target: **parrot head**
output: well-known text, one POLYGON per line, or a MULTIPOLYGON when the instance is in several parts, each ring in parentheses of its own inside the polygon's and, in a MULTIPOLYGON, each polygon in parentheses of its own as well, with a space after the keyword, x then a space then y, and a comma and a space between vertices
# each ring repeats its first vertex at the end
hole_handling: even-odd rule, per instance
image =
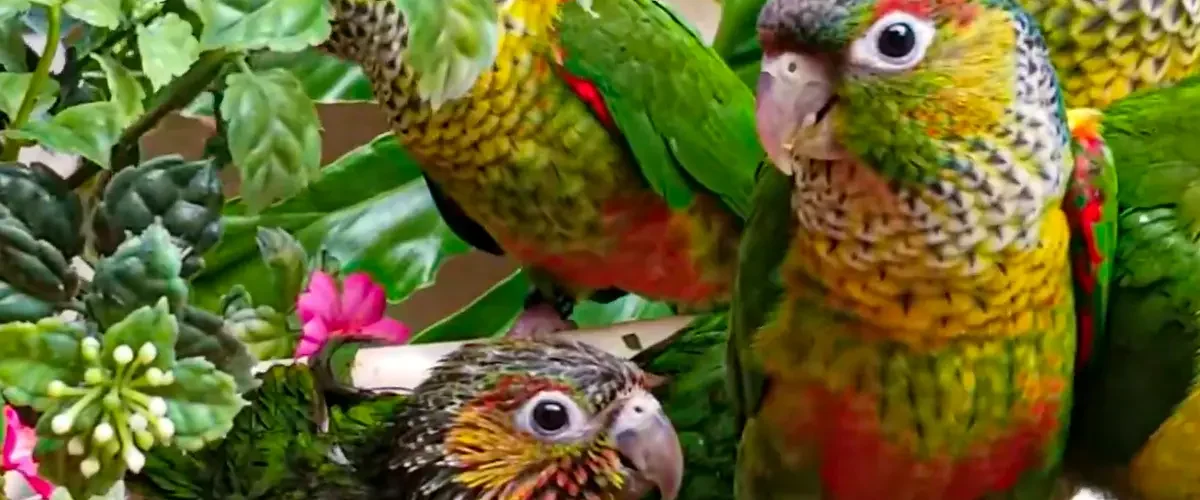
POLYGON ((963 173, 964 163, 1006 162, 1043 177, 1049 192, 1061 182, 1069 153, 1060 89, 1040 32, 1030 17, 1010 0, 770 0, 761 12, 757 26, 764 55, 757 91, 757 124, 762 143, 775 164, 788 171, 798 158, 817 161, 853 159, 880 174, 886 182, 925 187, 963 173))
POLYGON ((408 424, 398 438, 399 452, 389 466, 406 484, 419 485, 410 498, 480 498, 526 500, 581 498, 600 499, 634 499, 656 487, 667 500, 676 498, 682 482, 682 451, 674 429, 648 388, 652 380, 635 365, 589 345, 566 340, 539 341, 512 340, 467 344, 443 358, 411 396, 413 402, 399 418, 408 424))

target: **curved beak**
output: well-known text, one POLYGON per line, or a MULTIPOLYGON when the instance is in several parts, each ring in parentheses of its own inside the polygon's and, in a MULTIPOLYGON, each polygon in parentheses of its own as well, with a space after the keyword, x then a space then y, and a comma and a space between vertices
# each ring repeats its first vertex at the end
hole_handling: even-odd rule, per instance
POLYGON ((772 161, 789 173, 793 155, 822 160, 832 160, 844 157, 845 153, 835 140, 832 112, 838 100, 833 87, 833 72, 830 64, 822 59, 801 53, 786 52, 764 57, 756 91, 756 122, 760 140, 772 161))
POLYGON ((649 392, 639 391, 627 399, 610 427, 610 435, 615 441, 618 449, 628 465, 633 466, 635 477, 624 491, 629 498, 640 498, 651 487, 657 488, 663 500, 674 500, 678 496, 681 486, 684 466, 681 446, 674 428, 663 411, 659 402, 649 392))

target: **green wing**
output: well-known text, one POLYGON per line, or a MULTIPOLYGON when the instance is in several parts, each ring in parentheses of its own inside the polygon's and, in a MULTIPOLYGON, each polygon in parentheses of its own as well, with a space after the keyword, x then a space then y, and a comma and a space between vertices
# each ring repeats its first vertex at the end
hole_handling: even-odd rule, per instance
POLYGON ((1192 77, 1172 87, 1138 92, 1106 108, 1102 134, 1112 153, 1119 183, 1118 239, 1105 342, 1098 344, 1086 375, 1077 384, 1071 439, 1073 456, 1083 458, 1090 465, 1125 465, 1189 392, 1200 373, 1195 355, 1200 344, 1200 203, 1200 142, 1194 137, 1200 118, 1200 77, 1192 77))
POLYGON ((735 402, 740 428, 749 416, 756 412, 761 401, 764 381, 761 370, 751 351, 753 338, 758 329, 768 321, 770 315, 782 296, 782 283, 778 272, 795 229, 790 208, 790 200, 793 183, 792 179, 774 167, 766 166, 761 171, 753 196, 753 209, 748 220, 740 248, 739 264, 730 319, 730 337, 726 362, 731 393, 735 402))
POLYGON ((673 209, 689 206, 697 191, 714 192, 736 213, 744 218, 748 212, 755 172, 764 155, 757 138, 754 119, 754 96, 680 15, 655 0, 598 0, 592 5, 595 17, 573 1, 564 6, 558 27, 564 68, 570 76, 593 85, 603 99, 603 104, 632 151, 646 179, 673 209))
POLYGON ((757 20, 766 0, 723 0, 720 22, 712 44, 713 48, 737 74, 748 87, 755 88, 760 68, 762 53, 757 34, 757 20))

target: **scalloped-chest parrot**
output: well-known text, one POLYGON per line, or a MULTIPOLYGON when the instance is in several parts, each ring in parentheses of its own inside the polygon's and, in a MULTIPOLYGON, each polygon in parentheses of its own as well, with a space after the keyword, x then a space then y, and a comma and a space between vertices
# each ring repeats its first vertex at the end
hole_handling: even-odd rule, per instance
POLYGON ((1077 360, 1089 363, 1096 332, 1101 332, 1115 237, 1115 174, 1085 125, 1073 137, 1049 51, 1034 19, 1011 0, 768 0, 756 25, 764 53, 757 88, 757 125, 762 144, 777 168, 762 169, 744 236, 731 321, 729 369, 743 426, 736 479, 737 500, 820 498, 828 500, 971 500, 987 498, 1048 499, 1059 490, 1077 360))
MULTIPOLYGON (((1018 0, 1040 25, 1065 91, 1067 106, 1102 108, 1135 90, 1171 84, 1200 70, 1200 3, 1193 0, 1133 1, 1089 0, 1018 0)), ((765 0, 722 0, 722 17, 712 46, 751 86, 758 77, 761 48, 757 39, 755 25, 765 0)))
POLYGON ((389 114, 396 136, 421 166, 441 213, 462 238, 482 250, 506 254, 532 270, 538 286, 513 332, 551 331, 569 327, 565 319, 576 299, 611 300, 624 291, 669 302, 686 311, 706 310, 728 304, 736 261, 736 248, 762 152, 754 132, 753 95, 681 17, 657 0, 445 0, 333 0, 335 19, 325 51, 362 64, 378 99, 389 114))

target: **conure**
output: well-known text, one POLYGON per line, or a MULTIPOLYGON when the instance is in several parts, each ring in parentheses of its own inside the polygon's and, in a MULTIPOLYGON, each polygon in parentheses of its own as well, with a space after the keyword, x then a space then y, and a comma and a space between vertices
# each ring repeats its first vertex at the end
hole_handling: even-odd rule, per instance
MULTIPOLYGON (((1041 26, 1066 94, 1066 104, 1073 107, 1104 107, 1136 90, 1171 84, 1200 69, 1200 2, 1189 0, 1140 1, 1076 0, 1018 0, 1041 26)), ((712 45, 750 86, 758 77, 761 49, 757 40, 755 25, 766 0, 722 0, 722 17, 712 45)))
POLYGON ((1085 361, 1102 321, 1115 234, 1114 178, 1089 143, 1072 139, 1057 76, 1036 21, 1011 0, 768 0, 756 25, 763 55, 757 89, 757 131, 776 168, 762 170, 743 240, 731 324, 729 367, 742 427, 736 482, 736 499, 916 500, 1047 499, 1059 489, 1077 354, 1085 361))
POLYGON ((730 300, 737 242, 762 153, 754 132, 752 94, 681 16, 656 0, 333 0, 335 20, 324 50, 361 64, 405 149, 419 162, 443 216, 464 240, 485 251, 507 255, 531 269, 537 288, 513 332, 526 334, 567 329, 571 306, 582 297, 608 302, 626 292, 669 302, 687 312, 721 307, 730 300))

